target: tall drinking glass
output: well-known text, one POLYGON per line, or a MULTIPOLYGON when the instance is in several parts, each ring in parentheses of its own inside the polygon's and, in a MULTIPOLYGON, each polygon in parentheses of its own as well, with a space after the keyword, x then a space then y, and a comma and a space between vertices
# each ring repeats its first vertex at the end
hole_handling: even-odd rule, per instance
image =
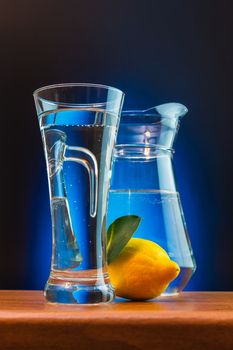
POLYGON ((124 94, 116 88, 101 85, 81 84, 63 84, 47 86, 34 91, 34 96, 45 153, 49 186, 53 239, 51 269, 49 278, 45 287, 45 296, 49 302, 92 304, 111 301, 114 297, 114 291, 110 283, 107 270, 105 241, 106 231, 106 210, 111 170, 112 153, 118 128, 120 115, 124 94))

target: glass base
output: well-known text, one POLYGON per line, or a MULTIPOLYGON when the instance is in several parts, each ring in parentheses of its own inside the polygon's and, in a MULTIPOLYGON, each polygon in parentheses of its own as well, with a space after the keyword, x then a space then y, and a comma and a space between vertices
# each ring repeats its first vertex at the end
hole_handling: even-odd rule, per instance
POLYGON ((161 297, 169 297, 178 296, 181 292, 182 291, 177 291, 171 292, 173 291, 166 292, 166 291, 159 296, 161 297))
POLYGON ((76 278, 72 280, 71 278, 65 278, 63 279, 59 278, 55 278, 51 275, 45 287, 44 294, 48 302, 52 303, 75 304, 92 304, 107 303, 113 301, 115 297, 115 293, 113 288, 110 283, 109 278, 103 278, 99 279, 93 278, 80 279, 76 278))

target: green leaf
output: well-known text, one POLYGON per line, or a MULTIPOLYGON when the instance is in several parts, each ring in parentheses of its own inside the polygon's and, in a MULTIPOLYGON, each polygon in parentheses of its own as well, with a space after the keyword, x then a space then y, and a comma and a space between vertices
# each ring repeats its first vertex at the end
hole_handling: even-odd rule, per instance
POLYGON ((123 216, 115 220, 109 227, 107 233, 107 253, 108 263, 110 263, 117 257, 128 242, 134 233, 137 229, 140 223, 141 219, 139 216, 133 215, 129 215, 127 216, 123 216))

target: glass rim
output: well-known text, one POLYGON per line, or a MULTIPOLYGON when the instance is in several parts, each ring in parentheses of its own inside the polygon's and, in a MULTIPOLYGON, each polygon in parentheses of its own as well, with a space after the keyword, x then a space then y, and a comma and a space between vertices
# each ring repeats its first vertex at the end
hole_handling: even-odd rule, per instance
MULTIPOLYGON (((125 118, 129 117, 141 118, 146 120, 148 117, 155 118, 172 119, 171 117, 165 116, 156 111, 152 112, 148 112, 143 110, 122 110, 121 115, 123 120, 124 116, 125 118)), ((176 119, 183 118, 183 115, 179 115, 174 117, 173 118, 176 119)))
POLYGON ((114 148, 115 150, 115 152, 120 150, 123 149, 123 150, 130 149, 134 150, 137 149, 142 149, 142 150, 146 148, 151 150, 158 151, 156 150, 165 151, 169 151, 173 153, 174 153, 174 149, 170 147, 166 147, 166 146, 160 144, 144 143, 123 144, 123 143, 118 144, 116 143, 114 148))
MULTIPOLYGON (((92 83, 59 83, 57 84, 52 84, 44 86, 41 87, 35 90, 34 89, 33 96, 39 98, 40 98, 39 95, 40 92, 57 88, 68 87, 83 87, 100 88, 102 89, 114 91, 119 93, 123 96, 125 95, 123 91, 117 88, 110 86, 102 84, 92 83)), ((47 99, 41 98, 43 99, 45 100, 47 99)))
POLYGON ((135 109, 123 110, 121 114, 123 118, 140 118, 145 119, 149 117, 160 117, 164 119, 166 118, 169 119, 180 119, 184 117, 188 112, 188 108, 183 104, 178 102, 167 102, 169 103, 164 103, 160 105, 155 106, 148 109, 135 109))
POLYGON ((149 112, 142 110, 122 110, 121 115, 123 117, 135 117, 139 118, 139 117, 143 118, 152 117, 161 117, 161 116, 158 112, 154 111, 153 112, 149 112))

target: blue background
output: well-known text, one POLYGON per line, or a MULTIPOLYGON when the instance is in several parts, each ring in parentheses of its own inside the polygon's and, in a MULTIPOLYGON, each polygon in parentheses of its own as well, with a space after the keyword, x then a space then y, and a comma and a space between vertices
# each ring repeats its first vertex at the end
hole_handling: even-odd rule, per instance
POLYGON ((233 127, 232 104, 232 33, 231 2, 170 0, 156 1, 152 0, 138 1, 128 0, 106 1, 57 1, 51 0, 10 2, 2 0, 0 15, 0 43, 1 47, 0 64, 1 171, 0 289, 42 289, 49 272, 51 246, 51 228, 45 163, 37 120, 32 97, 32 90, 47 84, 65 82, 96 82, 118 87, 126 93, 125 108, 145 108, 162 103, 173 101, 181 102, 189 108, 189 114, 183 119, 175 146, 176 152, 174 159, 181 198, 198 268, 188 286, 189 290, 233 290, 233 226, 232 203, 233 194, 232 181, 232 131, 233 127))

